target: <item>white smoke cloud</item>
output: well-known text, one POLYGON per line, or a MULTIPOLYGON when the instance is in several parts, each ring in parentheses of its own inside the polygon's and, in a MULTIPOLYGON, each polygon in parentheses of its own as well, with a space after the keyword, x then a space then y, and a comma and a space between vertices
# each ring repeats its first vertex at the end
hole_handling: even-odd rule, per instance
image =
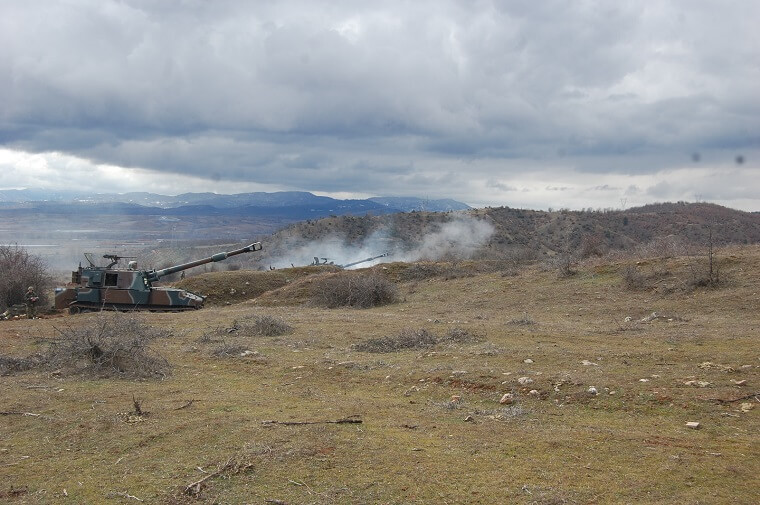
POLYGON ((344 237, 333 235, 324 239, 303 244, 301 238, 286 239, 284 245, 286 255, 272 262, 271 266, 277 268, 313 264, 316 258, 320 263, 336 264, 341 266, 361 261, 361 263, 347 268, 365 268, 376 264, 397 261, 411 262, 422 260, 434 261, 445 259, 469 259, 479 247, 485 244, 494 232, 493 226, 489 222, 464 215, 459 215, 450 221, 440 225, 438 229, 427 234, 416 244, 402 244, 390 237, 387 231, 379 231, 370 235, 358 245, 348 244, 344 237))

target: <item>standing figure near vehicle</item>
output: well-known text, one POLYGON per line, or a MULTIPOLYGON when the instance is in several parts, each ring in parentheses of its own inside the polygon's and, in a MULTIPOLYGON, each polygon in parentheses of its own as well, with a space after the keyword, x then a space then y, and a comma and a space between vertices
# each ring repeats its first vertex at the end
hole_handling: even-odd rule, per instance
POLYGON ((25 299, 27 315, 28 319, 34 319, 36 315, 36 304, 39 298, 35 292, 33 286, 29 286, 25 295, 25 299))

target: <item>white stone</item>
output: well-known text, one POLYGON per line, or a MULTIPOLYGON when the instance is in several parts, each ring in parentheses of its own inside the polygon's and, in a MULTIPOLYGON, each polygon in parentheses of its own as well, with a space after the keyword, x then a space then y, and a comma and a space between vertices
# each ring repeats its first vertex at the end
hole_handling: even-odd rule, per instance
POLYGON ((686 426, 691 429, 700 429, 701 425, 699 422, 686 422, 686 426))
POLYGON ((499 401, 500 404, 512 404, 514 400, 514 395, 511 393, 505 393, 501 398, 499 401))
POLYGON ((528 377, 521 377, 517 379, 518 383, 522 385, 526 385, 534 382, 533 379, 532 379, 528 377))

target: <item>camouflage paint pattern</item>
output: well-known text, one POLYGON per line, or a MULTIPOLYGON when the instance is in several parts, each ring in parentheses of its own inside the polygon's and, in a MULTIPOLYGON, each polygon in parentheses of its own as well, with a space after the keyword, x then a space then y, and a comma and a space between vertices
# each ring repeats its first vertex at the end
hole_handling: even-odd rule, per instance
POLYGON ((205 297, 182 289, 161 287, 153 287, 151 283, 166 275, 208 263, 219 261, 238 254, 261 250, 262 246, 258 242, 231 252, 219 253, 207 258, 159 270, 149 270, 115 269, 107 267, 81 267, 72 273, 72 281, 66 286, 55 290, 55 309, 68 309, 73 313, 85 310, 144 310, 173 311, 199 309, 204 305, 205 297))

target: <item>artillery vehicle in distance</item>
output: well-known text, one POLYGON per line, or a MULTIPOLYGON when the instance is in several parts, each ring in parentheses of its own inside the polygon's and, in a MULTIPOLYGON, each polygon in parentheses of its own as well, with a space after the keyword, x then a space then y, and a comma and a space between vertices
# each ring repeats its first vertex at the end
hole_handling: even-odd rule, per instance
POLYGON ((103 255, 111 261, 106 267, 95 266, 86 254, 90 266, 85 267, 79 266, 78 270, 72 272, 71 282, 64 287, 55 288, 55 309, 68 309, 70 313, 75 314, 83 311, 104 310, 123 310, 178 311, 202 308, 206 297, 182 289, 165 287, 154 287, 152 283, 167 275, 212 262, 217 262, 239 254, 262 250, 262 243, 256 242, 245 247, 228 252, 222 252, 206 258, 158 270, 137 270, 135 261, 130 261, 127 269, 113 267, 123 258, 116 255, 103 255))

